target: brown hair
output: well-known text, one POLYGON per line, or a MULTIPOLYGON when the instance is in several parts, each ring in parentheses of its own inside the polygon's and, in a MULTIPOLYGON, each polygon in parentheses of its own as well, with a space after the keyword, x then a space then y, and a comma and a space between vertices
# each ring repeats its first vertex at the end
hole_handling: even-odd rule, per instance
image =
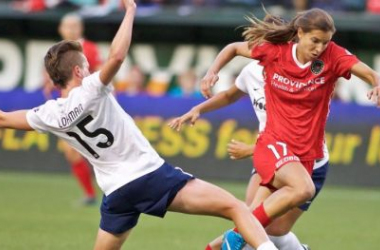
MULTIPOLYGON (((297 14, 289 23, 283 22, 269 22, 260 20, 254 16, 247 18, 251 23, 251 26, 245 28, 243 35, 246 41, 248 41, 250 48, 265 41, 275 44, 284 43, 297 39, 297 32, 300 27, 305 33, 310 32, 313 30, 321 30, 326 32, 330 31, 334 33, 336 31, 333 19, 325 10, 314 8, 297 14)), ((279 18, 268 13, 267 14, 266 19, 274 18, 275 20, 279 20, 279 18)))
POLYGON ((80 43, 76 41, 68 41, 64 40, 52 46, 48 51, 44 58, 45 66, 48 73, 54 84, 60 88, 65 88, 67 83, 72 77, 72 69, 76 66, 82 67, 83 64, 82 47, 80 43))

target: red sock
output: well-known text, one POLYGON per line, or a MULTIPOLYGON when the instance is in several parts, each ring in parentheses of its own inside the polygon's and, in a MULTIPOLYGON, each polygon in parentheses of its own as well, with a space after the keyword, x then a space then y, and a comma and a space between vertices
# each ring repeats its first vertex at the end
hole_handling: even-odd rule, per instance
POLYGON ((205 249, 206 250, 212 250, 211 246, 208 244, 205 249))
POLYGON ((256 218, 261 224, 265 229, 271 222, 271 220, 267 214, 264 209, 263 203, 261 203, 253 212, 253 214, 256 218))
POLYGON ((95 190, 92 183, 92 177, 90 169, 86 160, 82 159, 81 160, 71 165, 71 168, 74 175, 77 179, 84 191, 87 197, 91 197, 91 198, 95 197, 95 190))
MULTIPOLYGON (((253 212, 253 214, 256 218, 261 224, 265 229, 271 222, 271 219, 269 217, 266 213, 263 206, 263 203, 261 203, 253 212)), ((238 233, 239 233, 238 229, 236 227, 232 229, 234 231, 238 233)))

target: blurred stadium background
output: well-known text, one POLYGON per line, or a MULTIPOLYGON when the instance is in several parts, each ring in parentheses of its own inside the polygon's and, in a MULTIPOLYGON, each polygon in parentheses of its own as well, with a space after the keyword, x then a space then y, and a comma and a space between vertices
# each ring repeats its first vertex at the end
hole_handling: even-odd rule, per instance
MULTIPOLYGON (((257 134, 257 124, 248 98, 232 106, 205 116, 193 127, 187 127, 179 134, 170 130, 166 125, 168 119, 181 114, 203 100, 199 93, 198 82, 219 50, 229 42, 241 40, 242 27, 248 24, 244 17, 251 14, 263 17, 261 1, 269 12, 291 18, 296 12, 309 7, 321 7, 333 14, 338 31, 333 39, 380 72, 380 0, 206 0, 140 0, 134 28, 133 43, 128 57, 114 83, 118 99, 127 112, 131 114, 147 138, 164 158, 192 173, 221 185, 243 199, 245 187, 251 168, 251 160, 234 162, 228 159, 226 145, 232 139, 253 142, 257 134)), ((380 203, 380 111, 366 100, 367 85, 354 77, 351 81, 338 81, 327 126, 327 137, 331 166, 326 188, 310 211, 297 224, 295 232, 314 249, 370 249, 377 250, 380 243, 380 222, 378 214, 380 203)), ((0 249, 91 249, 99 218, 97 207, 80 207, 75 201, 80 194, 75 182, 68 176, 69 168, 61 153, 59 144, 54 136, 0 129, 0 197, 3 204, 0 209, 0 249)), ((60 39, 57 30, 61 17, 70 11, 82 15, 85 25, 85 37, 97 43, 104 57, 122 16, 119 0, 0 0, 0 109, 7 111, 34 107, 46 101, 41 89, 43 84, 43 57, 48 47, 60 39)), ((145 217, 124 249, 202 249, 209 240, 231 224, 225 221, 209 218, 198 221, 189 217, 170 215, 166 221, 145 217)), ((228 88, 247 60, 239 58, 230 63, 220 74, 221 79, 214 92, 228 88)))

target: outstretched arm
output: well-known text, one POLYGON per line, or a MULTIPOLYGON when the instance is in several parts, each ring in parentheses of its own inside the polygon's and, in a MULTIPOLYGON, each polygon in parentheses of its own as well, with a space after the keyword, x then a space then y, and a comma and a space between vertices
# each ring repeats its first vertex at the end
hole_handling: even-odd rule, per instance
POLYGON ((250 58, 251 54, 251 50, 249 49, 248 42, 235 42, 237 43, 232 43, 228 45, 221 51, 220 51, 218 55, 204 77, 201 82, 201 91, 204 97, 209 98, 212 96, 211 89, 219 79, 218 74, 221 69, 236 56, 240 55, 245 57, 250 58))
POLYGON ((373 100, 377 105, 378 106, 380 106, 380 79, 378 74, 368 66, 362 62, 360 62, 356 64, 351 68, 351 73, 355 75, 364 81, 372 85, 373 89, 370 90, 367 95, 369 99, 373 100))
POLYGON ((204 113, 222 108, 235 102, 243 96, 246 94, 234 85, 233 86, 229 88, 230 89, 218 93, 218 94, 196 106, 194 108, 199 110, 201 112, 199 113, 204 113))
POLYGON ((18 111, 10 112, 6 112, 0 111, 0 128, 10 128, 22 130, 33 130, 33 129, 29 124, 27 121, 26 116, 27 110, 20 110, 18 111))
POLYGON ((130 46, 132 34, 133 22, 135 14, 136 9, 136 5, 134 0, 123 0, 123 3, 126 9, 125 15, 119 29, 114 38, 111 45, 108 59, 105 63, 100 72, 100 79, 102 83, 106 85, 109 84, 118 71, 126 56, 130 46))
POLYGON ((183 123, 189 121, 192 126, 198 118, 199 118, 200 114, 215 110, 223 107, 235 102, 242 97, 245 93, 240 90, 234 85, 230 89, 221 92, 216 95, 210 99, 194 107, 188 112, 181 116, 173 119, 168 125, 173 129, 176 129, 178 132, 181 128, 183 123))

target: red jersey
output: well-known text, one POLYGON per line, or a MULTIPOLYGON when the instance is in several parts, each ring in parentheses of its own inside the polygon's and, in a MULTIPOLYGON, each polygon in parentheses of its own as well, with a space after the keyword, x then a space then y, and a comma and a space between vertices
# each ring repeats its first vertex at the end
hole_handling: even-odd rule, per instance
POLYGON ((92 73, 97 70, 98 70, 102 62, 101 63, 100 54, 97 45, 94 43, 85 39, 82 39, 81 42, 83 49, 83 53, 87 59, 89 63, 89 71, 92 73))
POLYGON ((330 42, 325 50, 318 59, 303 65, 296 59, 296 48, 297 44, 291 42, 284 44, 278 44, 264 43, 253 48, 251 55, 253 59, 259 60, 264 69, 265 89, 267 116, 267 122, 266 127, 263 133, 270 133, 277 140, 287 143, 291 150, 296 155, 303 161, 313 160, 319 158, 323 158, 323 150, 324 132, 331 98, 336 82, 339 77, 350 78, 350 73, 351 67, 359 61, 356 57, 343 48, 337 45, 333 42, 330 42))

